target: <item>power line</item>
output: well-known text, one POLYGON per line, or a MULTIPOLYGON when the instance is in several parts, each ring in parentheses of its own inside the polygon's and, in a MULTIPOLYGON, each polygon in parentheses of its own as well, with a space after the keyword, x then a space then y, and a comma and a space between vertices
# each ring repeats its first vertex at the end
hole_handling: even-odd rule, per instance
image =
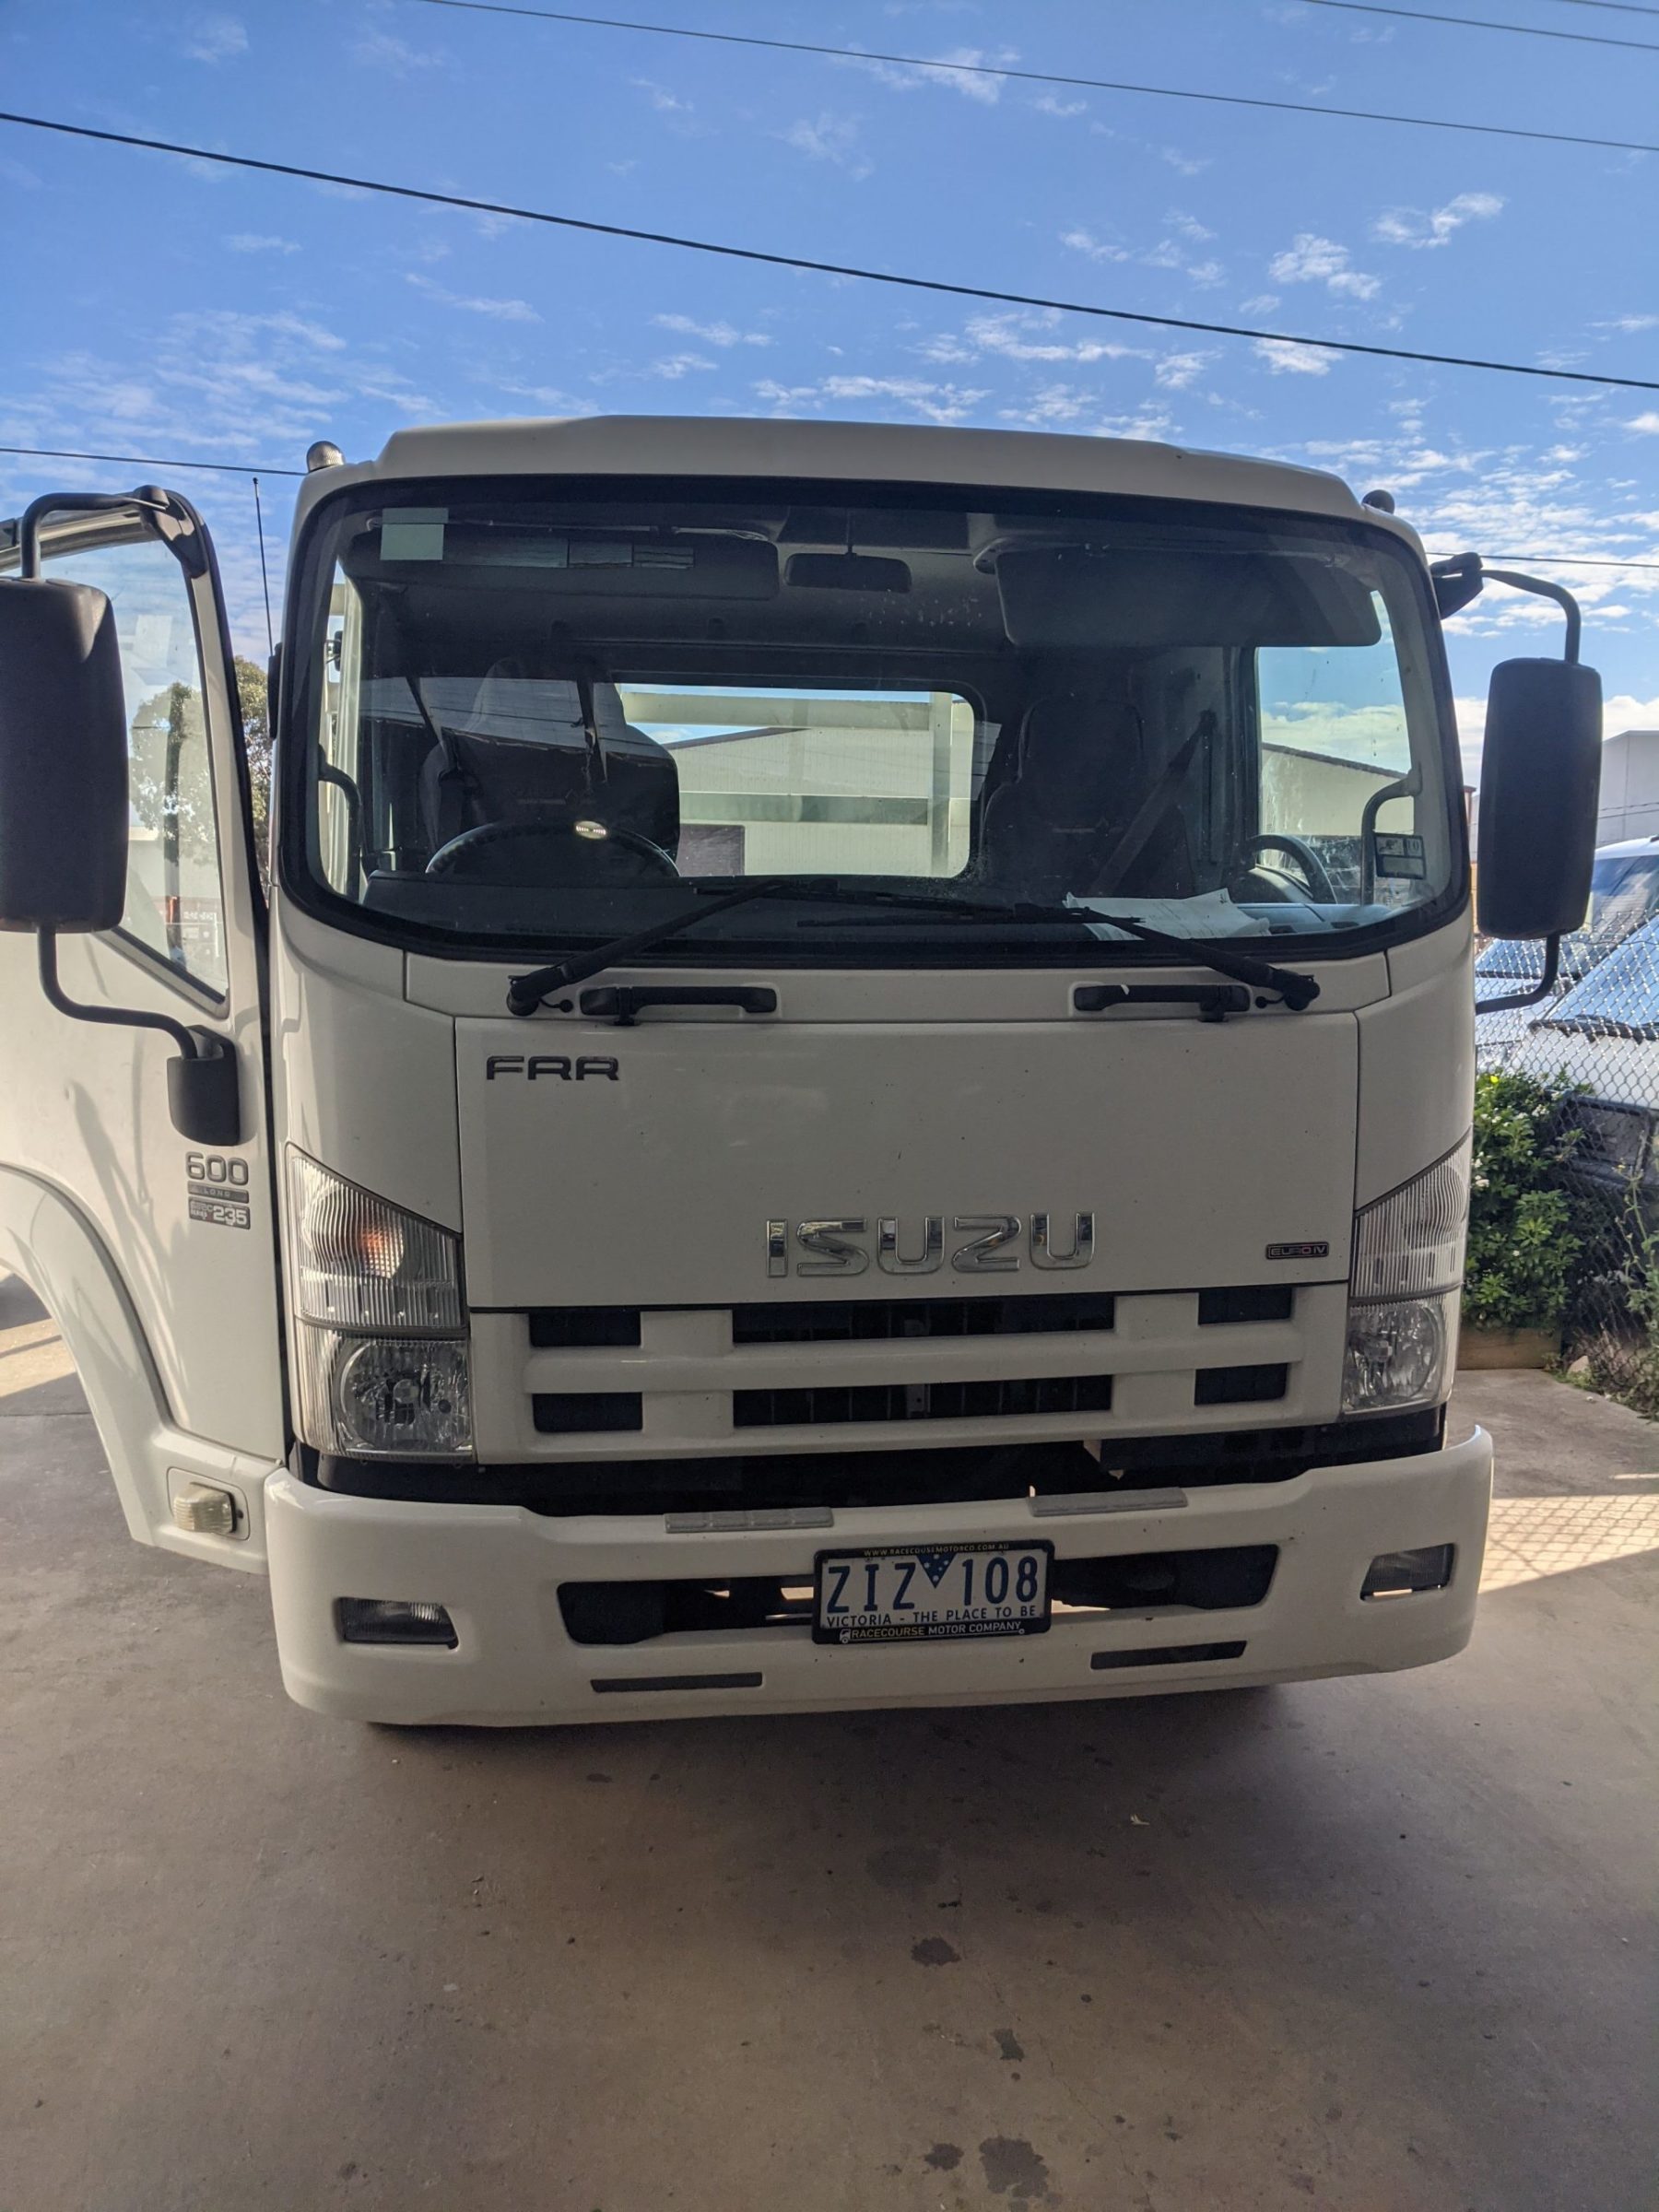
POLYGON ((1606 35, 1437 13, 1383 4, 1383 0, 1307 0, 1307 4, 1352 12, 1359 12, 1464 28, 1475 28, 1570 42, 1659 53, 1659 45, 1653 41, 1618 38, 1606 35))
POLYGON ((1659 571, 1659 560, 1628 560, 1599 557, 1582 557, 1564 553, 1538 554, 1524 553, 1520 555, 1495 554, 1482 557, 1491 561, 1500 561, 1507 564, 1521 563, 1536 567, 1605 568, 1623 571, 1659 571))
POLYGON ((1265 330, 965 284, 667 233, 371 179, 0 110, 0 122, 90 141, 155 151, 194 160, 519 220, 594 235, 655 244, 721 258, 879 284, 890 288, 1208 335, 1247 338, 1268 347, 1317 350, 1646 392, 1659 390, 1659 381, 1265 330))
MULTIPOLYGON (((185 461, 142 454, 110 454, 73 449, 44 449, 0 445, 0 454, 16 454, 170 468, 182 467, 217 470, 253 477, 267 474, 300 476, 307 472, 261 466, 257 471, 243 465, 220 462, 185 461)), ((1594 567, 1659 572, 1659 560, 1620 559, 1606 557, 1586 557, 1559 553, 1524 553, 1512 555, 1492 554, 1488 559, 1540 566, 1594 567)))
POLYGON ((1507 125, 1484 124, 1170 87, 897 53, 612 18, 509 4, 509 0, 419 0, 423 4, 457 10, 834 59, 865 65, 878 64, 971 78, 1000 79, 1159 99, 1517 139, 1625 152, 1659 153, 1659 145, 1507 125))
POLYGON ((72 449, 42 449, 18 445, 0 445, 0 454, 31 457, 91 461, 127 465, 194 469, 248 476, 266 475, 300 477, 307 471, 262 464, 256 467, 222 462, 163 458, 151 455, 84 452, 72 449))

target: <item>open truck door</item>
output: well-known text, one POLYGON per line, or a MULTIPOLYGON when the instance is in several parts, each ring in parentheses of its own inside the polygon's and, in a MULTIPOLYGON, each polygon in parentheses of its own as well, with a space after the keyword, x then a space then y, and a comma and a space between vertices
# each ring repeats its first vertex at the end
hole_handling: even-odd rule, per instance
POLYGON ((126 496, 49 495, 0 534, 0 1260, 50 1308, 78 1369, 134 1536, 171 1549, 263 1565, 263 1479, 286 1449, 264 1018, 265 902, 256 866, 240 711, 217 562, 202 521, 178 495, 147 488, 126 496))

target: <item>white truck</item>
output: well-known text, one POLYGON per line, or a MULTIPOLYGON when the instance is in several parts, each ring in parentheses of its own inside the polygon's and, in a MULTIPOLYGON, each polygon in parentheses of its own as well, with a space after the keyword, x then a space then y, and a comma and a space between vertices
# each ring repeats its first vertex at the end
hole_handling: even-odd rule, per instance
MULTIPOLYGON (((43 497, 0 543, 0 1258, 54 1314, 85 1387, 132 1535, 181 1555, 268 1573, 284 1682, 304 1706, 376 1722, 500 1724, 1140 1694, 1406 1667, 1455 1653, 1470 1635, 1488 1502, 1489 1440, 1446 1430, 1467 1195, 1473 1036, 1467 839, 1440 620, 1484 582, 1475 556, 1432 568, 1389 500, 1312 472, 1141 442, 853 424, 651 419, 489 424, 400 431, 371 463, 313 447, 296 518, 283 641, 273 665, 272 890, 261 889, 224 600, 204 524, 174 492, 43 497)), ((1482 799, 1481 921, 1489 934, 1553 938, 1583 919, 1594 835, 1600 701, 1569 604, 1569 657, 1505 664, 1494 678, 1482 799)))

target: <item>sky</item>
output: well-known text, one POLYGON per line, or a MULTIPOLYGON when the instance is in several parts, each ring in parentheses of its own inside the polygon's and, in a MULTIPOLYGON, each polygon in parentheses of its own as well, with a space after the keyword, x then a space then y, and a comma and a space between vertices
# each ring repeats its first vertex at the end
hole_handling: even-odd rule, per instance
MULTIPOLYGON (((1659 379, 1659 159, 702 43, 396 0, 283 0, 197 8, 176 0, 0 0, 0 105, 64 120, 760 248, 1203 320, 1659 379)), ((1659 396, 1182 334, 909 293, 0 128, 0 442, 295 468, 318 437, 359 458, 413 422, 596 413, 797 416, 1061 430, 1272 456, 1336 471, 1359 492, 1385 486, 1434 552, 1540 557, 1585 603, 1584 656, 1604 671, 1608 731, 1659 724, 1659 571, 1576 568, 1567 555, 1659 563, 1659 396)), ((1441 10, 1653 41, 1652 54, 1273 0, 652 0, 648 20, 914 55, 1639 140, 1659 139, 1659 18, 1543 0, 1437 0, 1441 10)), ((1559 648, 1559 616, 1542 602, 1491 588, 1448 636, 1466 761, 1477 763, 1487 677, 1495 660, 1559 648)), ((173 469, 218 541, 240 645, 263 654, 265 629, 253 497, 245 478, 173 469)), ((170 472, 0 456, 0 514, 58 485, 115 489, 170 472)), ((261 480, 272 593, 279 594, 292 480, 261 480)))

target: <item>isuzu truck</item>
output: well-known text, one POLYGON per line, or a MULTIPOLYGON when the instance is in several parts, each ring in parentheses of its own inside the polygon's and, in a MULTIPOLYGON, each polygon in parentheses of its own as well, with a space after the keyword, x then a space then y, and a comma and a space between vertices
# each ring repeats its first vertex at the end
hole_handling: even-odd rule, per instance
MULTIPOLYGON (((1441 625, 1491 579, 1475 554, 1431 564, 1389 499, 1302 469, 1135 441, 853 424, 653 418, 505 423, 400 431, 368 463, 316 445, 300 498, 268 706, 275 736, 268 892, 256 844, 226 606, 203 520, 172 490, 44 496, 0 540, 0 1258, 45 1301, 76 1363, 135 1538, 269 1578, 283 1679, 302 1705, 375 1722, 509 1724, 1147 1694, 1402 1668, 1454 1654, 1470 1636, 1490 1488, 1488 1438, 1448 1420, 1470 1171, 1473 923, 1465 803, 1441 625)), ((1506 662, 1494 676, 1482 779, 1479 898, 1487 935, 1551 940, 1583 920, 1594 838, 1600 707, 1571 601, 1566 658, 1506 662)))

